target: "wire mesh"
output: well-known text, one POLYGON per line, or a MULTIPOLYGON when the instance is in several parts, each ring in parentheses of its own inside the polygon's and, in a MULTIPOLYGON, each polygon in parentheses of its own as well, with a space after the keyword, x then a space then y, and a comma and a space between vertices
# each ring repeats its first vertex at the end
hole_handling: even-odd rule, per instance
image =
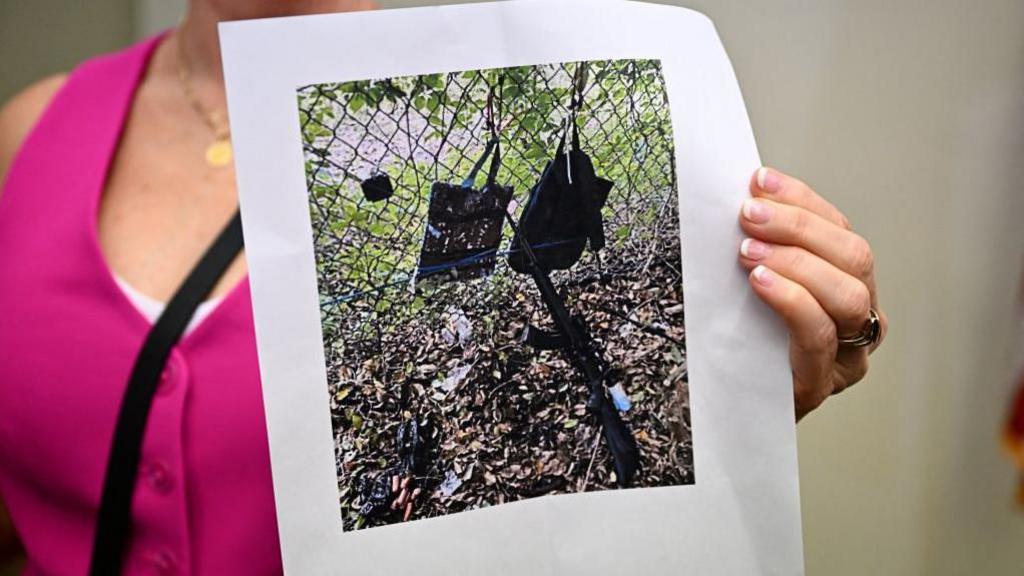
MULTIPOLYGON (((665 252, 663 244, 671 237, 677 198, 671 122, 660 62, 653 60, 617 60, 484 70, 305 86, 297 90, 319 280, 324 334, 329 358, 343 352, 330 346, 338 334, 362 336, 362 343, 371 350, 387 327, 379 323, 380 312, 390 309, 394 293, 412 292, 425 228, 431 182, 461 182, 481 155, 489 138, 487 100, 494 86, 501 85, 500 141, 503 155, 497 181, 514 189, 512 209, 521 209, 555 149, 569 115, 575 77, 583 66, 586 78, 578 118, 581 143, 601 175, 616 182, 604 210, 606 237, 631 258, 607 263, 601 274, 636 274, 665 252), (361 181, 386 173, 394 185, 394 194, 384 202, 367 201, 360 187, 361 181)), ((575 282, 594 274, 600 262, 590 255, 571 271, 556 275, 556 282, 575 282)), ((496 259, 500 260, 512 236, 507 229, 496 259)), ((497 276, 510 273, 499 265, 497 276)), ((393 321, 400 321, 402 315, 389 314, 393 321)))

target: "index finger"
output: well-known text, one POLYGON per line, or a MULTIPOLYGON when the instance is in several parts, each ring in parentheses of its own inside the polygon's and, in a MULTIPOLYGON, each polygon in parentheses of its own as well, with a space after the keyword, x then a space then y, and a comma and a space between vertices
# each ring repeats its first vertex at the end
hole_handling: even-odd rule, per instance
POLYGON ((753 176, 750 186, 753 196, 766 198, 781 203, 803 208, 847 230, 852 229, 849 221, 836 207, 816 193, 812 188, 800 180, 768 167, 762 167, 753 176))

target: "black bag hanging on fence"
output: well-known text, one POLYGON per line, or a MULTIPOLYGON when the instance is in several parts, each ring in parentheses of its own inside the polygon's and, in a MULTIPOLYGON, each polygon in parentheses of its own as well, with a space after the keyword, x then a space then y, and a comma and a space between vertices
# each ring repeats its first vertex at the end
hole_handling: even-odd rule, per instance
MULTIPOLYGON (((579 261, 589 241, 590 249, 596 252, 604 247, 605 241, 601 211, 614 184, 610 181, 597 176, 592 160, 580 148, 576 111, 582 103, 582 85, 577 79, 577 93, 570 107, 569 127, 563 132, 555 157, 549 161, 539 181, 534 187, 519 221, 519 233, 524 235, 534 252, 539 264, 546 273, 556 269, 569 269, 579 261), (571 130, 570 148, 566 152, 567 136, 571 130)), ((530 273, 526 256, 520 250, 511 250, 508 258, 510 266, 518 273, 530 273)), ((511 246, 520 246, 517 236, 511 246)))
POLYGON ((500 144, 495 136, 488 142, 485 150, 467 178, 460 185, 437 181, 432 185, 425 233, 417 273, 417 280, 428 278, 440 279, 444 278, 464 280, 489 275, 494 269, 506 210, 513 193, 512 188, 496 184, 496 178, 500 162, 500 144), (477 175, 488 158, 492 157, 486 185, 481 189, 474 188, 477 175))
POLYGON ((425 233, 417 271, 416 279, 456 279, 463 280, 490 275, 494 270, 506 212, 514 189, 496 184, 497 174, 501 164, 501 153, 499 133, 494 114, 494 89, 492 88, 487 100, 487 124, 491 136, 483 153, 461 184, 436 182, 432 185, 425 233), (488 158, 492 158, 485 186, 477 191, 474 183, 488 158))

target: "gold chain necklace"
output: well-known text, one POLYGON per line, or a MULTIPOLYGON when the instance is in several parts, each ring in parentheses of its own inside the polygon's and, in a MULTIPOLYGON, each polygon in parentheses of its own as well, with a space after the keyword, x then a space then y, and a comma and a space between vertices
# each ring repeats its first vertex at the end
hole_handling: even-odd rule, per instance
POLYGON ((232 162, 233 154, 230 136, 230 128, 223 114, 207 110, 196 95, 191 82, 191 72, 188 66, 180 33, 176 39, 178 47, 178 76, 185 96, 190 106, 213 133, 213 142, 206 147, 205 158, 207 165, 213 168, 219 168, 227 166, 232 162))

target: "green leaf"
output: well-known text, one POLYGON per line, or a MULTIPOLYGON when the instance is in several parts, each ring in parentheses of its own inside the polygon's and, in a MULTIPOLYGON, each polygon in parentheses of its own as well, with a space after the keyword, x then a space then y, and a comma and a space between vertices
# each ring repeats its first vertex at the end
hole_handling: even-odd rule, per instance
POLYGON ((350 111, 354 113, 357 112, 364 107, 366 103, 365 97, 362 93, 353 95, 348 104, 350 111))
POLYGON ((544 158, 547 154, 547 150, 543 146, 538 143, 534 143, 524 152, 524 156, 529 159, 534 160, 544 158))
POLYGON ((444 81, 440 74, 431 74, 423 77, 423 83, 435 90, 440 90, 444 89, 444 81))

